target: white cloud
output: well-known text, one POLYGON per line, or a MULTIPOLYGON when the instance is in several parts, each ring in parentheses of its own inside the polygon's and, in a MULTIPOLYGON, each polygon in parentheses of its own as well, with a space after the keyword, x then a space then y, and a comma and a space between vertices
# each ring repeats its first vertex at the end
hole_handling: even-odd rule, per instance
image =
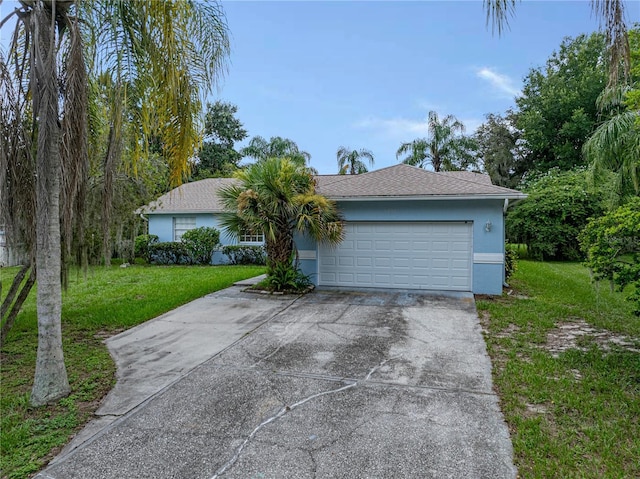
MULTIPOLYGON (((428 134, 428 122, 426 118, 424 120, 418 121, 405 118, 398 118, 386 119, 370 116, 353 124, 354 128, 358 129, 373 130, 387 138, 400 141, 409 141, 417 138, 426 137, 428 134)), ((483 119, 473 118, 458 118, 465 125, 465 134, 472 135, 483 122, 483 119)), ((446 115, 439 114, 440 118, 446 115)))
POLYGON ((513 80, 507 76, 499 73, 487 67, 484 67, 476 71, 478 77, 488 82, 499 92, 504 96, 506 95, 510 98, 521 95, 520 89, 515 86, 513 80))
POLYGON ((353 124, 354 128, 363 129, 375 130, 387 137, 395 140, 406 141, 420 137, 425 136, 427 132, 427 120, 419 121, 403 118, 384 119, 370 116, 353 124))

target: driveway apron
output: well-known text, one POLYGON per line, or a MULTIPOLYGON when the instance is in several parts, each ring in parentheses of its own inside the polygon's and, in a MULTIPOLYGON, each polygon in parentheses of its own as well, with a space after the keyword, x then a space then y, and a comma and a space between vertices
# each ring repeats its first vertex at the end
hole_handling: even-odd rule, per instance
POLYGON ((359 291, 319 290, 291 302, 261 326, 122 417, 39 474, 38 479, 99 478, 501 478, 516 478, 509 435, 492 388, 491 368, 471 294, 444 295, 415 291, 359 291))

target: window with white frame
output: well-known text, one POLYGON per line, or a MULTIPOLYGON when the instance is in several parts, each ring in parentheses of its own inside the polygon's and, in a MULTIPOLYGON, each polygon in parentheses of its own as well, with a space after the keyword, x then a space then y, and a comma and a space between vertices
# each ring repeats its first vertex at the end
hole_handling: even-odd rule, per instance
POLYGON ((192 229, 196 228, 196 217, 173 217, 173 231, 174 241, 180 241, 184 233, 192 229))
POLYGON ((259 233, 255 234, 253 233, 245 232, 241 234, 240 235, 239 239, 240 243, 264 243, 264 235, 263 233, 259 233))

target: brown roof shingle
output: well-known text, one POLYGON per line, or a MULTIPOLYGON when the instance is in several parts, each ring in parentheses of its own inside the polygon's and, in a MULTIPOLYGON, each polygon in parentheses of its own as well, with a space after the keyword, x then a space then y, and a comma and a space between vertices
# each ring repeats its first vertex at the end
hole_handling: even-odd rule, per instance
POLYGON ((222 188, 234 184, 238 180, 231 178, 209 178, 202 180, 184 184, 163 195, 156 200, 142 207, 140 211, 144 213, 182 213, 213 212, 215 213, 225 211, 217 192, 222 188))
POLYGON ((438 173, 403 164, 393 166, 358 175, 338 175, 318 176, 318 192, 330 198, 337 199, 349 199, 361 197, 378 197, 382 198, 397 197, 466 197, 471 196, 509 198, 522 198, 526 197, 521 192, 493 185, 482 176, 470 172, 438 173))
MULTIPOLYGON (((317 192, 333 199, 382 198, 414 198, 418 197, 431 198, 465 198, 472 197, 521 199, 527 196, 518 191, 492 185, 488 176, 471 172, 434 172, 403 164, 399 164, 358 175, 317 175, 317 192)), ((224 211, 218 193, 219 189, 237 182, 232 178, 210 178, 180 186, 138 210, 146 214, 161 213, 196 213, 200 212, 215 213, 224 211)))

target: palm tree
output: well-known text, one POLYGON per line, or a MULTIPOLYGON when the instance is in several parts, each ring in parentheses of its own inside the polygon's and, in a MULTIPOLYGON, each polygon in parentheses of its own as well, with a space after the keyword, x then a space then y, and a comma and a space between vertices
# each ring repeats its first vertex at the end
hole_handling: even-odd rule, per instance
MULTIPOLYGON (((631 56, 627 28, 625 19, 624 0, 591 0, 592 10, 605 23, 605 31, 609 54, 609 86, 612 87, 618 84, 620 73, 620 66, 622 63, 622 77, 629 78, 631 68, 631 56)), ((508 26, 509 18, 513 16, 515 12, 516 0, 483 0, 486 11, 486 19, 487 25, 491 22, 493 30, 501 34, 503 29, 508 26)))
POLYGON ((354 150, 341 146, 336 153, 339 170, 339 174, 360 174, 368 171, 367 167, 361 159, 364 158, 369 160, 369 165, 373 168, 374 160, 374 155, 370 150, 366 149, 354 150))
POLYGON ((237 236, 247 232, 262 232, 265 236, 265 246, 267 253, 267 263, 270 269, 283 264, 289 266, 295 248, 293 236, 297 233, 304 234, 321 242, 337 244, 342 240, 343 234, 342 220, 337 211, 335 203, 316 193, 314 179, 306 167, 302 166, 288 158, 269 158, 257 162, 236 174, 240 184, 230 186, 222 190, 220 194, 226 208, 229 212, 222 216, 221 225, 237 236))
MULTIPOLYGON (((140 105, 138 146, 153 137, 160 139, 163 154, 170 167, 173 183, 179 183, 187 167, 187 160, 198 144, 199 134, 196 119, 201 102, 201 81, 214 81, 228 52, 226 25, 220 19, 221 11, 218 5, 176 0, 171 2, 100 0, 76 4, 75 0, 33 0, 19 3, 12 13, 17 19, 8 59, 2 59, 0 84, 2 96, 17 84, 18 108, 12 112, 19 117, 18 121, 0 125, 2 138, 20 132, 6 129, 34 121, 36 141, 33 196, 35 205, 35 267, 37 274, 38 349, 31 403, 36 406, 52 402, 68 394, 69 388, 62 347, 61 320, 61 297, 62 243, 70 250, 74 225, 82 225, 82 209, 87 180, 88 64, 114 72, 115 84, 135 83, 139 88, 137 96, 140 105), (92 48, 89 62, 85 56, 85 38, 97 39, 92 48), (96 28, 93 32, 80 30, 92 26, 96 28)), ((29 164, 15 165, 27 156, 28 141, 7 157, 9 172, 29 164)), ((30 208, 10 214, 0 213, 19 229, 29 222, 30 208)), ((1 175, 3 195, 17 186, 7 183, 9 175, 1 175)), ((123 118, 116 112, 111 129, 117 130, 123 118)), ((117 148, 118 134, 115 130, 109 145, 117 148)), ((107 153, 107 161, 116 164, 117 153, 107 153)), ((120 89, 121 99, 126 97, 125 89, 120 89)))
POLYGON ((625 96, 632 91, 629 87, 621 86, 613 89, 605 89, 598 99, 598 106, 600 110, 614 112, 613 116, 599 126, 583 146, 583 155, 590 164, 594 179, 602 179, 606 172, 612 172, 615 178, 613 194, 614 204, 618 206, 631 196, 640 196, 640 108, 625 108, 624 103, 625 96))
POLYGON ((299 149, 298 145, 292 140, 278 136, 271 137, 269 141, 259 135, 252 138, 247 146, 240 150, 240 154, 245 157, 255 158, 258 161, 276 157, 281 158, 286 157, 295 163, 304 166, 310 161, 311 155, 307 152, 299 149))
POLYGON ((459 169, 457 165, 463 157, 468 146, 468 142, 462 135, 465 130, 464 125, 451 114, 440 120, 436 111, 430 111, 428 115, 428 137, 404 143, 398 149, 396 155, 398 159, 403 155, 407 155, 401 162, 424 169, 429 163, 437 173, 442 170, 459 169))

